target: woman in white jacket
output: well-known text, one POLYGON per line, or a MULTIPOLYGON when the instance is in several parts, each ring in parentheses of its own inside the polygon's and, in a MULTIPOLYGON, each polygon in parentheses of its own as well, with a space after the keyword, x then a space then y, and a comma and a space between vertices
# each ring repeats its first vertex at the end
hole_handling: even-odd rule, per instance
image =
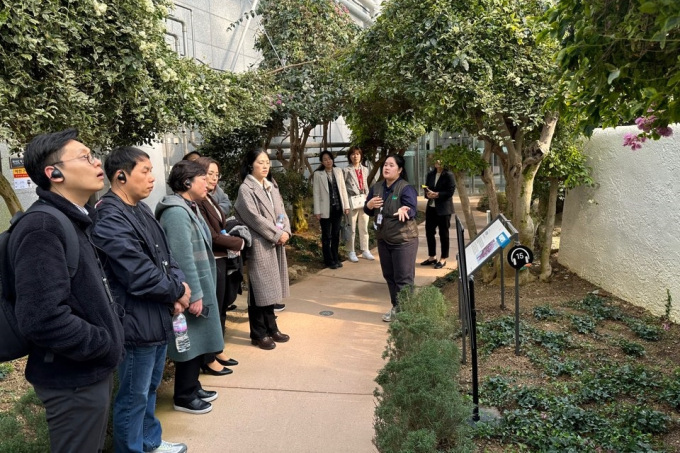
POLYGON ((358 220, 358 227, 362 257, 368 260, 375 260, 369 249, 368 223, 368 215, 365 214, 363 209, 369 189, 367 179, 369 172, 368 168, 361 164, 363 157, 363 151, 357 146, 352 146, 349 150, 347 157, 350 165, 343 170, 348 197, 350 204, 350 210, 349 219, 352 232, 348 245, 348 257, 351 262, 358 262, 357 254, 355 250, 356 228, 358 220))
POLYGON ((313 185, 314 213, 320 222, 322 233, 322 248, 325 266, 334 269, 342 267, 338 251, 339 245, 340 227, 343 214, 349 214, 349 204, 342 170, 334 166, 334 160, 332 152, 325 150, 320 155, 321 164, 314 173, 313 185))

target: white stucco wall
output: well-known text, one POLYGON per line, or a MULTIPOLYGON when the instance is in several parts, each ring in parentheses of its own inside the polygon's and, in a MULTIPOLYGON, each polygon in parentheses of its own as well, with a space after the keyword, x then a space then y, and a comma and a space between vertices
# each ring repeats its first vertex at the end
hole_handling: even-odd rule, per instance
POLYGON ((597 184, 597 188, 578 188, 569 192, 565 200, 559 256, 559 262, 582 277, 630 303, 646 308, 656 315, 664 315, 668 288, 674 301, 670 319, 680 323, 680 207, 680 125, 674 125, 675 136, 657 141, 647 141, 640 150, 634 151, 622 146, 624 133, 639 132, 635 126, 595 131, 585 150, 597 184))

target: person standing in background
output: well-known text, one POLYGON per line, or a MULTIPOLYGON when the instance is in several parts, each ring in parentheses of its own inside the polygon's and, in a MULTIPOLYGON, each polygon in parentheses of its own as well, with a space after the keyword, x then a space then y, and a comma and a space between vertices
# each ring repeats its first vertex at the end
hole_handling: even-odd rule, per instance
POLYGON ((435 269, 443 268, 449 255, 449 234, 450 222, 454 209, 452 198, 456 188, 455 180, 452 173, 443 167, 441 160, 435 160, 434 169, 427 174, 424 194, 427 199, 425 227, 429 258, 419 264, 425 266, 433 264, 435 269), (437 228, 439 231, 441 250, 440 260, 436 260, 436 241, 435 236, 437 228))
POLYGON ((343 266, 339 256, 340 227, 343 214, 347 215, 349 211, 349 206, 343 173, 339 168, 335 167, 332 153, 326 150, 319 155, 321 163, 314 173, 313 187, 314 213, 320 222, 322 235, 322 249, 325 267, 336 269, 343 266))
POLYGON ((344 174, 345 184, 351 209, 349 215, 349 221, 351 226, 352 232, 348 245, 349 252, 348 257, 351 262, 358 262, 355 246, 357 223, 359 233, 361 256, 368 260, 375 260, 369 249, 368 221, 369 217, 365 214, 363 209, 369 189, 367 179, 369 173, 368 168, 362 165, 363 153, 361 149, 357 146, 352 146, 347 154, 350 165, 343 170, 344 174))

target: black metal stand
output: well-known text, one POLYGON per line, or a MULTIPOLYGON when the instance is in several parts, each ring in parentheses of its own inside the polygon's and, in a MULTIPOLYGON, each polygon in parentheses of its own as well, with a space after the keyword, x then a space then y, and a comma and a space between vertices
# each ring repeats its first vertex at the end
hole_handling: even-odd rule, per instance
POLYGON ((472 276, 469 280, 469 302, 471 315, 470 342, 472 373, 473 412, 473 421, 479 421, 479 396, 478 373, 478 357, 477 350, 476 327, 476 315, 474 289, 474 279, 472 276))

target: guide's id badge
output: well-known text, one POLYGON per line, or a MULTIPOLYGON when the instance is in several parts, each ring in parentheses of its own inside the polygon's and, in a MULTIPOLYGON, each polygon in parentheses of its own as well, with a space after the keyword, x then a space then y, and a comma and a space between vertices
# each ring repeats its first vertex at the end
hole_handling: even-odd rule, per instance
POLYGON ((380 212, 377 214, 376 219, 374 223, 374 229, 377 230, 378 230, 378 225, 379 227, 382 223, 383 219, 382 210, 383 209, 381 206, 380 212))

